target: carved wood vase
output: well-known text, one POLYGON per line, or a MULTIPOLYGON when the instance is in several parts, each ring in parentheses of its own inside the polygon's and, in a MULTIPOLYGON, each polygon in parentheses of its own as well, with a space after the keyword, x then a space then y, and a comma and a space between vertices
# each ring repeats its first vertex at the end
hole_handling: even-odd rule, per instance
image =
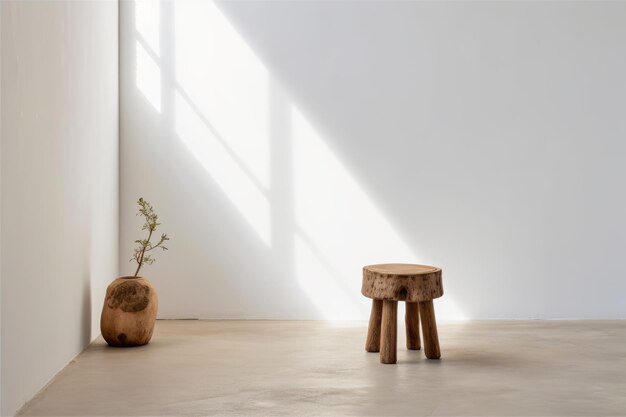
POLYGON ((158 308, 158 297, 155 288, 147 278, 126 276, 115 279, 107 288, 101 319, 101 332, 107 343, 111 346, 120 347, 139 346, 147 344, 152 337, 158 308))

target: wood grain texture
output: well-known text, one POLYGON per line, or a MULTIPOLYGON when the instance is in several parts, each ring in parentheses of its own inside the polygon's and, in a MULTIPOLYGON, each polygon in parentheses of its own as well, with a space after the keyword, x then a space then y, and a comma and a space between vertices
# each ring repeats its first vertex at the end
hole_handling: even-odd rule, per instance
POLYGON ((441 297, 443 293, 441 269, 429 266, 405 264, 382 264, 365 266, 363 270, 362 294, 367 297, 377 299, 416 302, 430 300, 441 297))
POLYGON ((419 319, 419 312, 418 303, 412 302, 406 302, 406 312, 405 316, 406 334, 406 345, 407 349, 412 350, 420 350, 421 348, 420 332, 419 319))
POLYGON ((380 362, 386 364, 396 364, 397 336, 397 301, 393 300, 384 300, 383 303, 382 314, 381 331, 380 362))
POLYGON ((439 359, 441 356, 434 310, 433 302, 431 300, 419 302, 419 312, 422 326, 425 356, 430 359, 439 359))
POLYGON ((381 327, 383 300, 372 300, 372 305, 365 348, 367 352, 379 352, 380 348, 381 327))
POLYGON ((103 337, 110 346, 120 347, 145 345, 150 341, 154 328, 158 307, 158 298, 156 290, 147 279, 140 277, 121 277, 112 282, 107 289, 101 317, 101 332, 103 337))

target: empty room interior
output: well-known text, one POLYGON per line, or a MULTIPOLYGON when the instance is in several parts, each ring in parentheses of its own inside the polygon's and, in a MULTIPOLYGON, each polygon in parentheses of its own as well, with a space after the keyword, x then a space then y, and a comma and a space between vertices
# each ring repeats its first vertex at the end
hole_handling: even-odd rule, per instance
POLYGON ((626 416, 626 1, 470 0, 0 0, 0 415, 6 416, 626 416))

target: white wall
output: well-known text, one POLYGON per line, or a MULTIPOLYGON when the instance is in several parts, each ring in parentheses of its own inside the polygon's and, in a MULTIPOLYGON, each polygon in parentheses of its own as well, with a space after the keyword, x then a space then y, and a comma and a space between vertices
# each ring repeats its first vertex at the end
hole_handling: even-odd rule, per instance
POLYGON ((131 242, 141 236, 134 202, 139 195, 153 202, 171 239, 170 251, 144 271, 160 288, 160 317, 259 318, 365 318, 369 305, 360 294, 361 265, 379 262, 421 262, 443 266, 446 295, 437 305, 440 318, 625 318, 626 197, 623 191, 626 120, 626 48, 626 2, 279 2, 184 2, 142 3, 121 3, 121 235, 120 270, 130 272, 131 242))
MULTIPOLYGON (((0 51, 0 416, 2 413, 2 380, 1 376, 2 364, 2 334, 1 330, 2 316, 2 310, 1 306, 2 298, 2 241, 2 199, 2 144, 2 116, 1 118, 2 110, 2 84, 1 80, 2 74, 2 55, 0 51)), ((2 7, 0 7, 0 47, 2 44, 2 7)))
POLYGON ((117 2, 16 2, 2 1, 1 6, 1 102, 2 116, 1 183, 2 201, 1 214, 2 284, 1 305, 2 415, 11 415, 40 389, 99 333, 99 317, 106 284, 117 276, 118 210, 118 69, 117 2))

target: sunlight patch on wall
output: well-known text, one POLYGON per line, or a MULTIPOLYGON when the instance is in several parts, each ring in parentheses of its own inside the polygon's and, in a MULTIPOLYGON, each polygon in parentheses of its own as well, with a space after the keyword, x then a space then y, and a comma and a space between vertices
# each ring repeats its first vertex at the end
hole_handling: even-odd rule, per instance
POLYGON ((269 87, 268 72, 241 37, 213 3, 206 1, 183 1, 175 3, 175 57, 177 82, 214 130, 227 144, 242 165, 265 191, 269 188, 270 166, 269 125, 269 87))
POLYGON ((307 242, 299 236, 295 237, 295 273, 299 284, 311 301, 326 320, 349 319, 363 319, 363 302, 359 306, 350 301, 349 288, 346 288, 328 268, 307 242))
POLYGON ((154 60, 140 42, 136 41, 136 84, 138 88, 153 107, 159 112, 161 112, 161 73, 159 65, 154 60))
POLYGON ((248 223, 266 245, 270 245, 270 209, 268 200, 258 188, 245 173, 231 154, 226 149, 220 140, 209 128, 187 100, 180 92, 175 92, 175 129, 179 137, 212 178, 225 193, 248 223))
POLYGON ((161 69, 158 61, 160 53, 160 1, 139 0, 134 2, 135 8, 135 27, 137 40, 135 45, 136 49, 136 86, 152 106, 159 112, 161 112, 161 69))
POLYGON ((160 1, 150 0, 137 0, 135 3, 135 28, 137 33, 145 43, 150 50, 158 57, 160 56, 160 1))
POLYGON ((445 274, 445 270, 442 270, 443 276, 444 297, 435 300, 435 309, 437 318, 440 318, 444 320, 460 321, 464 321, 468 320, 467 315, 463 312, 455 301, 450 296, 445 294, 446 283, 445 274))
POLYGON ((386 262, 418 262, 410 249, 397 233, 315 129, 296 106, 291 105, 291 115, 293 150, 295 217, 300 233, 306 236, 326 264, 325 274, 332 277, 334 284, 328 286, 328 280, 310 277, 314 283, 306 288, 325 286, 323 291, 317 287, 315 292, 325 292, 326 304, 347 304, 359 307, 361 313, 350 310, 350 315, 334 316, 334 318, 351 319, 363 318, 369 307, 360 293, 362 265, 386 262))

